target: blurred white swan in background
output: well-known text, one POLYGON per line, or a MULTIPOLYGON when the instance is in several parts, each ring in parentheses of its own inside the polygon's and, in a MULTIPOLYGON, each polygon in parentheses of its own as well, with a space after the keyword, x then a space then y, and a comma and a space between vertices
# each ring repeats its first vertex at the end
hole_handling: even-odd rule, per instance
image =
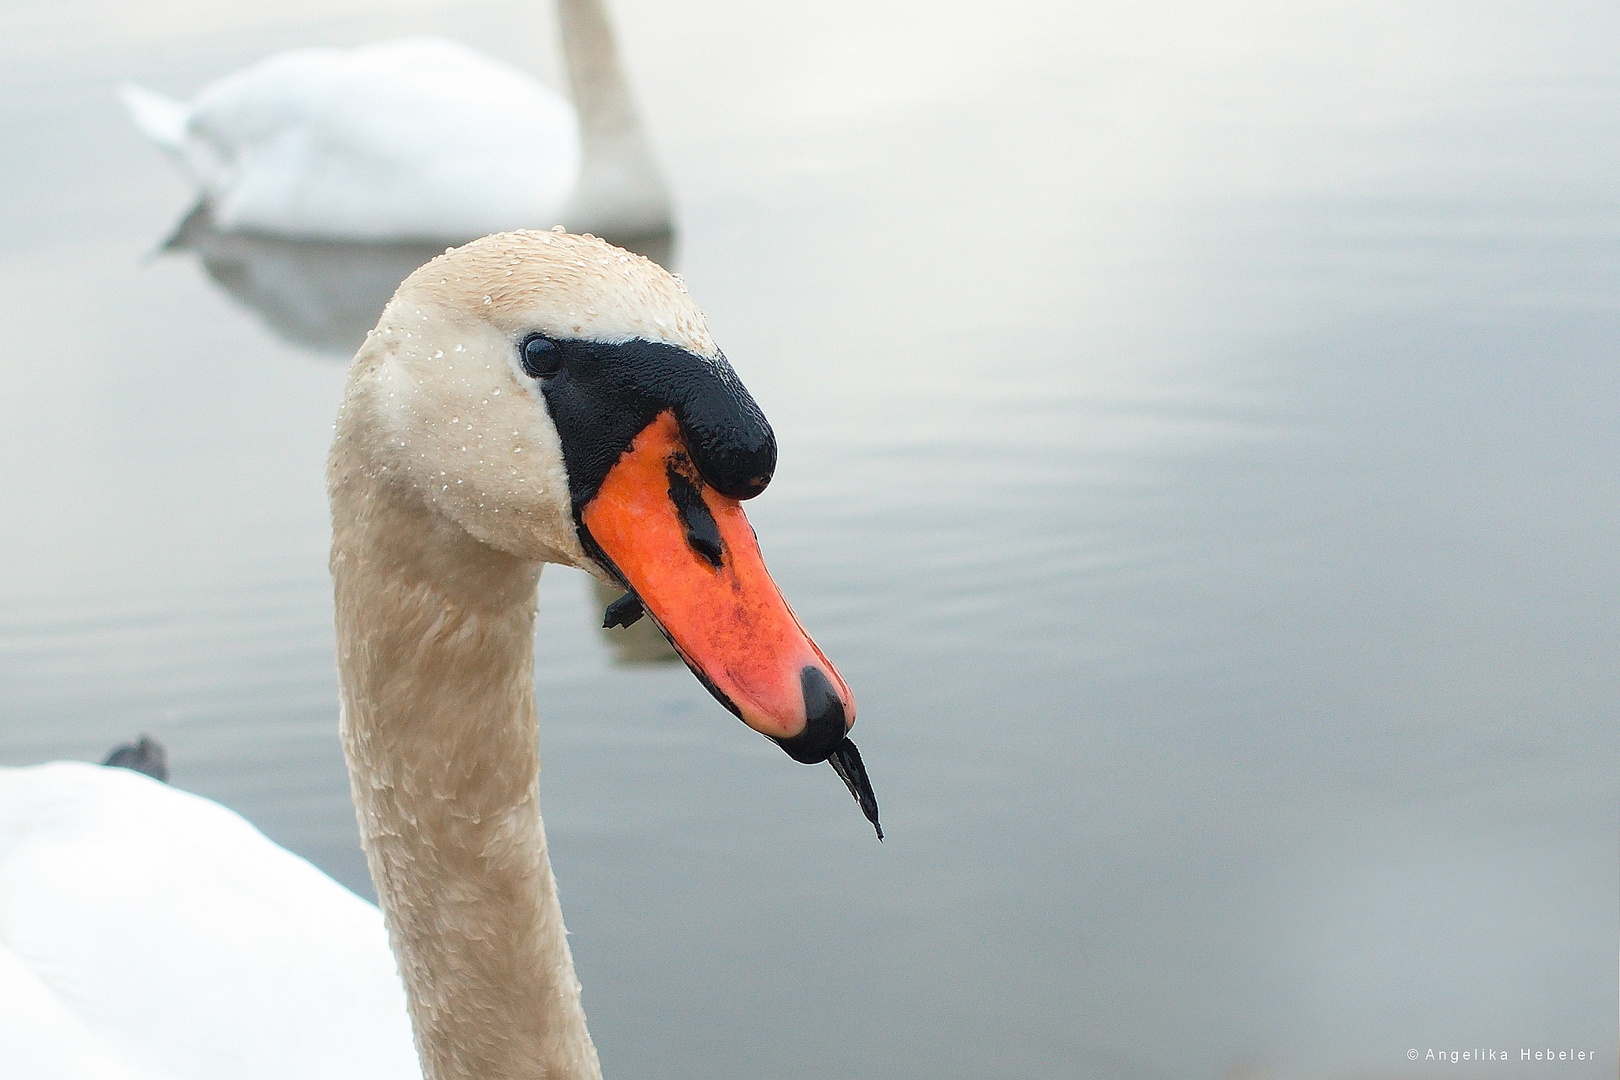
POLYGON ((558 224, 615 238, 668 232, 671 220, 669 197, 641 131, 601 0, 556 0, 573 104, 525 73, 455 42, 423 36, 350 48, 307 48, 273 56, 207 86, 188 104, 127 84, 121 93, 138 128, 180 163, 196 182, 211 222, 217 229, 293 237, 379 241, 414 240, 463 241, 495 231, 558 224))

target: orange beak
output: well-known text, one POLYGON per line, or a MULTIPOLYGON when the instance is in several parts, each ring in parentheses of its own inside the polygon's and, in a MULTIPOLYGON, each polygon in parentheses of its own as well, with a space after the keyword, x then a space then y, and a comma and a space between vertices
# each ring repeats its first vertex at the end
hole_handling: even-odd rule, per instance
POLYGON ((811 764, 833 757, 842 777, 839 761, 855 718, 854 698, 844 680, 803 628, 770 577, 740 503, 707 486, 692 461, 673 413, 666 410, 636 436, 579 516, 593 540, 693 672, 727 708, 755 730, 777 741, 794 759, 811 764))

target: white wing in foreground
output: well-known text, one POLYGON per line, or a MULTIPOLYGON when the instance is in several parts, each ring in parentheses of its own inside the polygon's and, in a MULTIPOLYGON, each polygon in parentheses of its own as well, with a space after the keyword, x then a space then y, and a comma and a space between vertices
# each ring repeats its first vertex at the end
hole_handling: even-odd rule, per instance
POLYGON ((6 1075, 46 1080, 151 1080, 420 1078, 403 993, 380 913, 306 862, 275 845, 231 810, 127 770, 73 762, 0 771, 0 1053, 6 1075))

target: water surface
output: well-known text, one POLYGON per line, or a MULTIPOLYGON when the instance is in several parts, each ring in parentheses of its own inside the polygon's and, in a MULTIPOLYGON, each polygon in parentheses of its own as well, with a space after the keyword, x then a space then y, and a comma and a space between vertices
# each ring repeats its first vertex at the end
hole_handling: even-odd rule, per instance
MULTIPOLYGON (((1432 1075, 1408 1049, 1508 1048, 1516 1061, 1472 1075, 1612 1076, 1620 916, 1617 701, 1620 634, 1620 368, 1617 12, 1580 4, 1358 5, 824 5, 802 9, 617 0, 613 10, 653 138, 680 204, 679 268, 782 442, 778 476, 749 512, 783 590, 860 695, 860 736, 890 836, 880 847, 829 769, 803 769, 728 717, 678 665, 623 666, 594 630, 600 603, 579 573, 546 571, 538 642, 546 816, 590 1018, 608 1076, 959 1078, 1432 1075), (1601 1065, 1520 1066, 1519 1048, 1596 1050, 1601 1065)), ((0 8, 0 686, 0 761, 90 758, 143 729, 167 742, 177 784, 221 801, 367 896, 337 740, 322 465, 343 362, 239 298, 195 253, 158 254, 191 193, 121 117, 112 91, 126 77, 178 95, 277 48, 442 32, 555 78, 554 36, 545 4, 291 3, 268 8, 86 2, 0 8)))

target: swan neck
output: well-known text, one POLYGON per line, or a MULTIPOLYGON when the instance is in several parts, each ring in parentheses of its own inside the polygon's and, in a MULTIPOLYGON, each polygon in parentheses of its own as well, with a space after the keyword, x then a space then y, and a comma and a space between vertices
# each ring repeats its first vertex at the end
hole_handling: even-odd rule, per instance
POLYGON ((605 8, 600 0, 558 0, 558 14, 571 90, 583 137, 590 139, 641 133, 639 122, 605 8))
POLYGON ((583 159, 569 226, 575 231, 591 231, 613 239, 661 234, 673 228, 670 198, 645 137, 602 0, 558 0, 557 8, 572 97, 579 120, 583 159))
POLYGON ((350 466, 341 436, 331 462, 334 579, 344 746, 363 844, 403 979, 425 1080, 600 1080, 600 1068, 586 1025, 539 812, 538 730, 534 704, 533 653, 538 565, 498 552, 391 488, 386 474, 350 466))

